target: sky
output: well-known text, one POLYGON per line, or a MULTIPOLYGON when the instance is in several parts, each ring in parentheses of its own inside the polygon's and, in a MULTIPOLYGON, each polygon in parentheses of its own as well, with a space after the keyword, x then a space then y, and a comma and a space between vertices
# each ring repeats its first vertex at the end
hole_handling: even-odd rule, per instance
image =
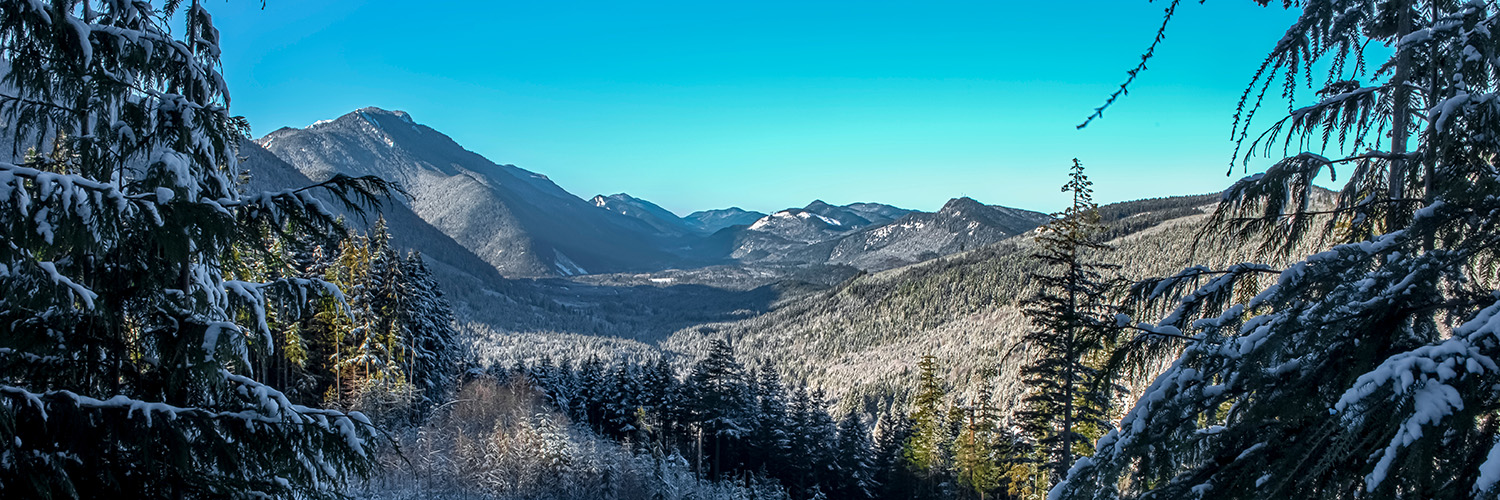
MULTIPOLYGON (((231 91, 231 112, 248 118, 257 137, 284 126, 302 127, 367 106, 403 111, 490 160, 542 173, 577 196, 626 192, 679 213, 732 206, 768 212, 821 200, 836 204, 869 201, 932 212, 954 197, 969 196, 985 203, 1047 211, 1062 209, 1067 198, 1059 191, 1074 157, 1084 162, 1100 202, 1219 191, 1244 174, 1239 166, 1226 178, 1234 148, 1230 133, 1236 103, 1257 66, 1295 16, 1279 7, 1262 8, 1247 0, 1182 3, 1149 69, 1103 119, 1082 130, 1074 129, 1123 79, 1152 39, 1166 5, 1162 0, 1081 0, 1066 2, 786 2, 775 0, 748 2, 516 2, 269 0, 208 3, 222 34, 223 70, 231 91)), ((1271 162, 1255 160, 1250 174, 1271 162)))

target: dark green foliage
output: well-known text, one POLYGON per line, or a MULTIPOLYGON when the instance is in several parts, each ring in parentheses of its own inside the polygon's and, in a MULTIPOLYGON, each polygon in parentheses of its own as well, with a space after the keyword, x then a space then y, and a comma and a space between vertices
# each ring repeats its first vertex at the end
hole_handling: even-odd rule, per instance
POLYGON ((1114 267, 1100 262, 1098 254, 1110 248, 1097 240, 1099 214, 1091 199, 1091 183, 1075 158, 1069 182, 1062 189, 1072 195, 1072 205, 1041 229, 1037 239, 1042 247, 1035 256, 1043 267, 1031 276, 1040 285, 1037 294, 1027 300, 1025 312, 1034 329, 1025 339, 1032 359, 1022 372, 1028 391, 1018 417, 1043 454, 1044 471, 1056 482, 1071 468, 1076 455, 1092 449, 1092 439, 1110 426, 1109 411, 1116 386, 1103 377, 1097 361, 1115 335, 1114 315, 1109 304, 1112 284, 1105 274, 1114 267))
MULTIPOLYGON (((1166 303, 1162 317, 1144 329, 1183 336, 1165 358, 1175 360, 1144 392, 1139 403, 1053 493, 1056 498, 1495 498, 1500 476, 1497 428, 1500 341, 1494 249, 1500 248, 1500 191, 1494 159, 1500 149, 1500 111, 1495 102, 1499 18, 1494 6, 1486 3, 1330 0, 1286 4, 1302 10, 1299 19, 1276 44, 1246 95, 1251 99, 1282 71, 1291 83, 1331 66, 1314 104, 1295 109, 1250 145, 1255 152, 1267 152, 1279 142, 1286 157, 1263 173, 1240 180, 1227 191, 1213 220, 1215 230, 1232 237, 1263 241, 1266 255, 1286 254, 1323 223, 1322 238, 1339 244, 1284 267, 1249 263, 1218 270, 1200 266, 1138 288, 1145 303, 1166 303), (1312 181, 1327 167, 1353 166, 1349 180, 1330 210, 1315 208, 1312 181), (1363 49, 1376 44, 1394 47, 1393 55, 1371 75, 1363 49), (1335 160, 1312 152, 1336 148, 1354 152, 1335 160)), ((1246 127, 1258 106, 1251 104, 1235 126, 1246 127)))
POLYGON ((951 442, 951 434, 945 425, 948 421, 942 407, 946 395, 942 381, 938 378, 935 356, 924 356, 920 364, 920 374, 910 416, 910 433, 902 451, 901 466, 906 467, 918 481, 914 492, 920 498, 936 498, 945 494, 949 459, 947 443, 951 442))
POLYGON ((134 497, 165 498, 332 496, 347 478, 368 473, 372 458, 365 444, 376 432, 365 417, 295 404, 284 393, 259 381, 286 339, 279 325, 296 319, 307 299, 330 293, 326 282, 298 278, 282 251, 302 234, 337 231, 337 223, 312 193, 321 192, 356 210, 385 195, 391 186, 380 179, 339 177, 316 185, 278 193, 240 194, 237 146, 248 127, 244 119, 229 115, 227 90, 218 69, 219 33, 200 2, 122 2, 65 0, 49 2, 7 1, 0 5, 0 49, 5 69, 0 111, 19 163, 0 162, 0 167, 0 317, 0 456, 0 490, 7 498, 134 497), (177 35, 164 24, 173 19, 186 23, 177 35))
POLYGON ((874 444, 858 413, 846 413, 838 425, 838 439, 835 449, 835 473, 829 490, 834 497, 850 499, 873 499, 878 486, 873 476, 875 472, 874 444))

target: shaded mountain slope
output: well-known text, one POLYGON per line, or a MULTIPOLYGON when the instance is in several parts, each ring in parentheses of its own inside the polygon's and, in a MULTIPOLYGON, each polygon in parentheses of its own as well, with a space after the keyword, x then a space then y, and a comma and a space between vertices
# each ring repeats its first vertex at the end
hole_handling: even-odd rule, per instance
POLYGON ((768 215, 757 211, 747 211, 734 206, 726 209, 717 209, 694 212, 684 217, 684 219, 699 228, 702 233, 714 233, 727 228, 738 225, 748 225, 768 215))
MULTIPOLYGON (((346 221, 353 228, 364 232, 379 214, 384 216, 394 244, 399 248, 420 251, 427 262, 435 268, 445 290, 475 286, 479 283, 494 287, 502 278, 493 267, 422 219, 397 200, 386 200, 379 208, 372 208, 365 218, 347 217, 346 221), (461 274, 467 279, 460 279, 455 273, 461 274)), ((249 174, 249 182, 243 189, 247 191, 275 191, 306 186, 314 183, 299 170, 252 142, 244 141, 240 147, 241 164, 249 174)), ((330 207, 341 213, 334 204, 328 203, 330 207)), ((326 195, 314 194, 326 200, 326 195)))
POLYGON ((676 260, 648 236, 650 229, 638 220, 604 210, 563 190, 544 176, 509 165, 499 165, 465 149, 435 129, 416 123, 404 112, 367 108, 303 129, 282 128, 256 141, 315 181, 325 179, 337 173, 378 176, 401 183, 412 195, 412 211, 507 276, 542 276, 659 268, 676 260))

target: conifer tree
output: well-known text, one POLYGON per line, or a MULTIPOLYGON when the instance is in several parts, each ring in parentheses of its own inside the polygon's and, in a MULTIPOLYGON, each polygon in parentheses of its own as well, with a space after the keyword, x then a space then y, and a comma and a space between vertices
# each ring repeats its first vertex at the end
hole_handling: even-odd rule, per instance
POLYGON ((937 367, 935 355, 924 355, 919 365, 920 375, 910 417, 910 432, 902 452, 903 464, 921 481, 916 492, 922 498, 933 498, 937 496, 948 465, 946 452, 948 440, 944 413, 942 407, 945 390, 936 373, 937 367))
POLYGON ((911 420, 905 415, 888 414, 882 416, 877 427, 876 445, 874 455, 878 498, 915 498, 918 487, 918 479, 907 465, 904 455, 907 443, 911 437, 912 432, 911 420))
MULTIPOLYGON (((1176 359, 1154 380, 1117 429, 1099 440, 1096 457, 1081 461, 1052 497, 1069 498, 1495 498, 1500 481, 1499 384, 1500 326, 1494 260, 1500 237, 1500 172, 1493 161, 1500 152, 1500 79, 1499 11, 1487 2, 1328 0, 1285 4, 1302 12, 1262 64, 1255 85, 1264 85, 1280 71, 1292 81, 1330 67, 1313 104, 1294 109, 1250 147, 1276 142, 1301 151, 1229 187, 1212 221, 1215 228, 1235 236, 1264 238, 1266 250, 1285 253, 1308 235, 1338 244, 1283 268, 1250 262, 1216 270, 1200 266, 1136 287, 1145 310, 1161 314, 1134 343, 1176 359), (1347 183, 1331 208, 1313 206, 1313 180, 1326 168, 1353 166, 1347 183), (1388 60, 1371 65, 1363 49, 1374 44, 1393 48, 1388 60), (1259 292, 1243 301, 1235 287, 1252 287, 1259 292), (1257 284, 1256 275, 1274 276, 1269 286, 1257 284), (1325 220, 1321 236, 1308 229, 1325 220)), ((1259 108, 1243 107, 1246 118, 1259 108)))
POLYGON ((746 419, 751 408, 743 368, 735 358, 732 350, 724 340, 715 339, 711 344, 707 356, 696 364, 685 383, 688 399, 686 406, 691 422, 701 430, 708 461, 709 477, 718 478, 726 468, 736 465, 734 452, 740 440, 748 435, 749 427, 746 419))
POLYGON ((838 424, 836 451, 836 477, 831 491, 836 498, 855 500, 873 498, 877 486, 873 478, 875 462, 873 451, 874 446, 867 431, 858 414, 850 412, 845 414, 838 424))
POLYGON ((183 498, 329 496, 351 475, 366 473, 372 461, 365 444, 375 431, 363 416, 293 404, 285 394, 257 380, 277 346, 272 326, 288 323, 305 297, 338 293, 325 281, 297 278, 276 252, 299 234, 337 231, 331 211, 312 195, 321 189, 352 211, 385 195, 388 185, 378 179, 338 177, 317 185, 278 193, 246 194, 236 188, 242 173, 235 150, 249 130, 245 120, 229 115, 227 86, 219 70, 220 34, 200 1, 0 1, 0 112, 15 153, 29 151, 19 163, 0 162, 0 325, 0 457, 0 490, 9 498, 88 497, 183 498))
POLYGON ((1037 240, 1041 248, 1034 256, 1044 267, 1030 276, 1039 285, 1036 294, 1024 302, 1025 312, 1034 329, 1024 338, 1032 359, 1022 371, 1028 389, 1020 415, 1026 428, 1041 448, 1044 469, 1057 482, 1071 467, 1077 453, 1089 454, 1093 447, 1087 436, 1109 426, 1108 412, 1115 385, 1101 378, 1102 373, 1095 361, 1113 337, 1114 319, 1107 295, 1112 286, 1103 273, 1113 267, 1098 262, 1096 254, 1109 248, 1097 241, 1098 215, 1089 181, 1080 162, 1075 159, 1063 191, 1071 195, 1071 205, 1039 230, 1037 240))
POLYGON ((396 320, 399 330, 399 336, 408 354, 407 375, 419 392, 422 403, 418 410, 418 419, 434 406, 444 402, 448 390, 455 384, 463 349, 458 345, 452 310, 443 293, 420 254, 413 252, 403 260, 401 275, 406 280, 400 290, 401 304, 396 320))
POLYGON ((756 385, 757 407, 752 433, 749 439, 750 446, 757 451, 760 459, 746 464, 753 470, 764 469, 771 477, 786 478, 785 469, 789 458, 792 438, 788 424, 789 418, 786 390, 777 372, 770 365, 761 365, 756 385))
POLYGON ((962 419, 962 429, 953 444, 953 453, 956 475, 960 485, 975 493, 982 500, 988 498, 991 493, 1000 488, 1005 480, 1002 459, 1002 437, 997 427, 995 410, 990 404, 988 394, 981 394, 975 403, 963 408, 962 419))
POLYGON ((643 376, 644 395, 644 413, 648 427, 654 430, 650 436, 658 450, 664 452, 677 444, 670 438, 677 433, 677 418, 680 392, 674 370, 667 359, 660 357, 648 368, 643 376))

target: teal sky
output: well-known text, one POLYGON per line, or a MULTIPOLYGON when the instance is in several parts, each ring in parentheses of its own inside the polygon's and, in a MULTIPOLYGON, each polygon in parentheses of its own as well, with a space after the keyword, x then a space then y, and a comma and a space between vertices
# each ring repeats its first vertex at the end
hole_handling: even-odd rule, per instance
POLYGON ((301 127, 366 106, 399 109, 492 160, 540 172, 580 197, 626 192, 680 213, 731 206, 764 211, 804 205, 816 198, 839 204, 873 201, 932 211, 952 197, 967 195, 984 202, 1052 212, 1065 203, 1059 189, 1074 156, 1085 162, 1101 202, 1223 190, 1235 177, 1224 177, 1233 147, 1229 134, 1234 107, 1253 70, 1295 15, 1279 8, 1262 8, 1247 0, 1183 3, 1156 58, 1129 95, 1084 131, 1073 128, 1124 79, 1153 34, 1165 6, 1162 1, 1090 0, 1067 2, 512 2, 267 0, 210 4, 224 37, 224 70, 233 98, 231 111, 249 117, 257 137, 283 126, 301 127))

